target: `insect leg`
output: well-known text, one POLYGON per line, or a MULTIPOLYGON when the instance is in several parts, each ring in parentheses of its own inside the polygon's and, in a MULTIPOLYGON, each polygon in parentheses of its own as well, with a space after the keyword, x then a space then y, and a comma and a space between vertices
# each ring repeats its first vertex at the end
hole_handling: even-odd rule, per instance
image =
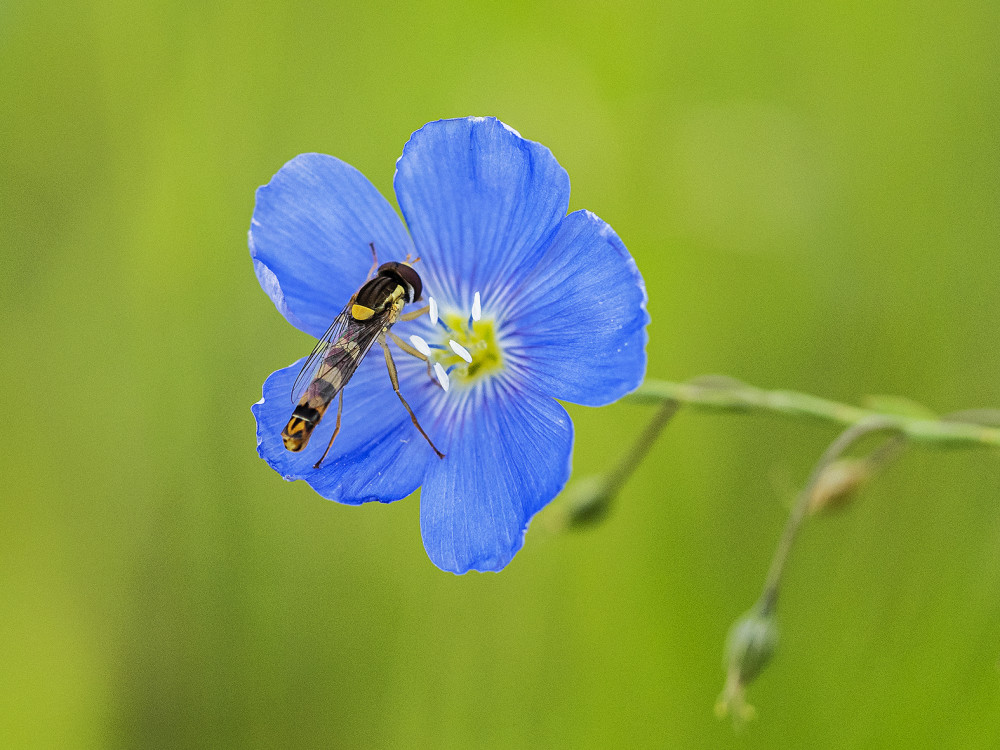
POLYGON ((422 315, 427 314, 429 310, 429 306, 425 306, 418 310, 404 314, 400 315, 398 319, 400 321, 411 321, 421 316, 422 315))
POLYGON ((413 423, 420 433, 427 441, 439 458, 443 459, 446 455, 437 449, 433 442, 420 425, 414 413, 409 405, 400 392, 399 388, 396 368, 389 348, 385 338, 385 332, 378 334, 378 340, 383 349, 390 378, 394 391, 409 414, 413 423))
POLYGON ((426 362, 427 366, 428 377, 436 384, 440 387, 440 384, 434 376, 430 359, 398 336, 390 330, 389 333, 390 338, 406 353, 411 355, 426 362))
POLYGON ((370 242, 369 245, 372 253, 373 259, 373 264, 368 273, 365 279, 371 278, 378 266, 377 253, 375 247, 374 242, 370 242))
POLYGON ((341 388, 339 395, 339 401, 335 427, 333 434, 326 449, 321 457, 314 465, 313 469, 319 469, 323 461, 326 457, 333 443, 339 432, 341 425, 341 419, 343 403, 343 388, 341 388))

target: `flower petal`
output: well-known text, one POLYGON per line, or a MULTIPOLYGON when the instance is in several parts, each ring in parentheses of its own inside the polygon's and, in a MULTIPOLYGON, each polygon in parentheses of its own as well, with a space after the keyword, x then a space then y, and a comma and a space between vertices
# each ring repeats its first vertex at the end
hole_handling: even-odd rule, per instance
POLYGON ((358 170, 331 156, 313 153, 299 155, 283 166, 268 184, 258 188, 249 237, 250 251, 261 286, 287 320, 298 328, 317 337, 321 335, 364 281, 372 262, 369 243, 375 243, 379 261, 402 260, 414 248, 405 228, 391 205, 358 170))
POLYGON ((431 466, 421 492, 421 532, 428 555, 437 567, 456 573, 503 569, 522 546, 529 520, 561 490, 569 477, 573 435, 572 422, 563 408, 552 399, 530 391, 520 393, 497 389, 482 398, 467 398, 453 416, 447 459, 431 466))
POLYGON ((430 122, 411 136, 399 158, 394 182, 397 198, 422 261, 421 274, 433 295, 457 308, 469 310, 476 290, 482 291, 484 302, 509 292, 530 269, 545 248, 547 240, 567 211, 569 195, 569 177, 545 146, 525 139, 495 118, 468 118, 430 122))
MULTIPOLYGON (((329 453, 319 469, 312 468, 327 446, 335 426, 337 404, 333 402, 303 452, 290 452, 284 448, 280 434, 294 409, 288 394, 304 360, 272 373, 264 384, 262 400, 251 407, 257 422, 258 453, 270 466, 287 480, 304 479, 323 497, 346 504, 358 504, 371 501, 392 502, 410 494, 422 483, 428 464, 440 461, 412 424, 408 415, 393 392, 382 353, 376 348, 360 365, 356 374, 345 388, 341 430, 329 453)), ((438 388, 428 381, 425 364, 409 357, 397 357, 401 390, 416 413, 430 415, 438 388)))
POLYGON ((639 386, 645 375, 648 314, 644 282, 632 257, 610 226, 589 211, 578 211, 566 217, 533 274, 499 317, 505 319, 504 352, 514 369, 524 371, 539 390, 561 400, 592 406, 606 405, 639 386))

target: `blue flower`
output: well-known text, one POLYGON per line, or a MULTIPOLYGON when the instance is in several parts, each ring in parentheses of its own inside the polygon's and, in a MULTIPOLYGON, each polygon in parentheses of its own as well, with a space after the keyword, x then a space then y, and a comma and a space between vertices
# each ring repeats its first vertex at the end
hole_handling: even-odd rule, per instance
POLYGON ((503 569, 522 545, 528 523, 564 486, 570 474, 574 427, 558 399, 591 406, 606 405, 639 386, 645 374, 646 288, 633 260, 611 227, 587 210, 568 214, 569 178, 548 149, 490 117, 431 122, 412 135, 396 165, 394 187, 405 225, 389 203, 359 171, 332 156, 307 153, 292 159, 258 193, 248 240, 257 278, 280 312, 294 327, 319 338, 366 279, 372 260, 369 244, 374 243, 380 263, 420 256, 414 266, 437 313, 394 325, 391 331, 431 355, 435 377, 422 360, 394 349, 401 391, 430 438, 447 456, 440 460, 417 431, 392 389, 383 355, 376 345, 344 390, 342 428, 320 468, 313 468, 332 436, 335 419, 332 407, 303 452, 288 452, 280 435, 292 412, 290 392, 303 360, 273 373, 264 383, 262 400, 254 405, 259 453, 286 480, 304 479, 323 497, 347 504, 396 501, 421 487, 420 514, 423 542, 433 564, 452 572, 503 569))

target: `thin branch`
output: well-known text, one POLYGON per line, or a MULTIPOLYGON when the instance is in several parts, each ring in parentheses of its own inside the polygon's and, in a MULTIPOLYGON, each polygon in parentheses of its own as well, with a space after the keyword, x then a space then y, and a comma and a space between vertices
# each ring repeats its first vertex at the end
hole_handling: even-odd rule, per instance
MULTIPOLYGON (((758 604, 760 612, 765 615, 771 614, 776 603, 781 581, 792 547, 809 509, 814 492, 827 468, 844 455, 851 447, 870 434, 882 432, 891 432, 898 436, 902 434, 902 430, 894 418, 886 418, 874 416, 862 420, 848 427, 830 444, 814 467, 806 484, 800 493, 788 517, 784 531, 774 554, 758 604)), ((893 441, 887 444, 897 449, 893 441)), ((881 450, 889 451, 883 446, 881 450)))
POLYGON ((606 490, 610 496, 616 496, 637 468, 642 463, 658 436, 675 415, 681 405, 673 400, 668 399, 663 401, 662 405, 634 442, 632 450, 626 453, 621 457, 617 466, 606 475, 606 490))
POLYGON ((680 405, 677 401, 663 399, 659 408, 634 442, 631 450, 623 453, 615 467, 604 474, 576 480, 569 488, 559 519, 552 521, 554 527, 582 527, 598 523, 606 517, 616 497, 634 472, 642 463, 658 436, 675 415, 680 405))
POLYGON ((684 383, 648 379, 630 398, 645 402, 675 401, 694 409, 730 412, 769 412, 791 416, 817 419, 846 427, 874 418, 890 419, 904 436, 913 443, 934 444, 944 447, 985 447, 1000 448, 1000 428, 963 421, 955 421, 954 415, 945 419, 933 419, 886 413, 836 402, 799 392, 783 390, 767 391, 724 377, 684 383))

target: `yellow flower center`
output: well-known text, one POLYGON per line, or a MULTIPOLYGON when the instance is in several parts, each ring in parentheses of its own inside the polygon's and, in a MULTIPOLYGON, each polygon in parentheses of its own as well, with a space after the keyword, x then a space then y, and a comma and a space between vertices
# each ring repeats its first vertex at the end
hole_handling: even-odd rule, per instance
POLYGON ((463 319, 459 314, 447 314, 441 318, 451 330, 443 334, 441 342, 442 348, 435 350, 433 359, 444 367, 452 381, 465 385, 470 385, 479 379, 501 370, 503 365, 503 357, 497 338, 493 320, 482 319, 474 321, 463 319), (457 343, 461 349, 457 349, 450 342, 457 343), (463 353, 467 353, 472 362, 467 360, 463 353))

